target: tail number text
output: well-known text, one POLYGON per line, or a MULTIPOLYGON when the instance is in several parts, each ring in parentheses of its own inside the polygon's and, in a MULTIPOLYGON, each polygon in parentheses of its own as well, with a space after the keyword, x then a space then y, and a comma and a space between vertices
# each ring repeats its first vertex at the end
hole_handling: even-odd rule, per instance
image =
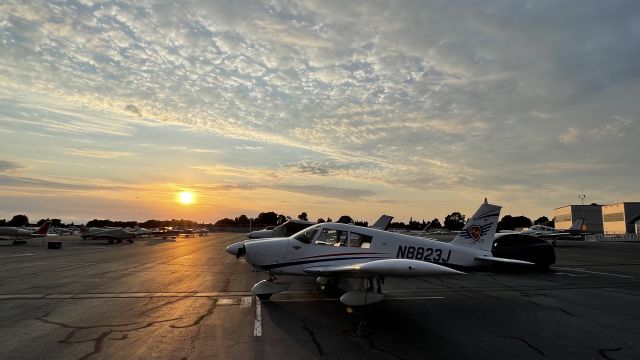
POLYGON ((409 246, 399 246, 397 253, 396 258, 402 258, 420 260, 432 262, 448 262, 450 258, 451 254, 451 250, 447 250, 428 248, 409 246))

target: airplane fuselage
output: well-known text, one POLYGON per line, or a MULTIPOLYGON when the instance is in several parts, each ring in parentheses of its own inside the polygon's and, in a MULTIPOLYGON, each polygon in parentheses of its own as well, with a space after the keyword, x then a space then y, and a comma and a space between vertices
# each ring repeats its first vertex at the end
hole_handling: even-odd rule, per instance
POLYGON ((367 247, 359 247, 346 245, 326 244, 314 239, 306 243, 294 238, 278 238, 261 240, 245 241, 246 253, 246 260, 257 268, 275 274, 298 275, 309 275, 303 270, 313 266, 339 266, 384 259, 409 259, 435 263, 440 265, 449 266, 471 267, 478 265, 476 257, 488 252, 447 243, 431 239, 420 238, 371 229, 363 228, 358 230, 360 235, 371 237, 371 241, 367 247))

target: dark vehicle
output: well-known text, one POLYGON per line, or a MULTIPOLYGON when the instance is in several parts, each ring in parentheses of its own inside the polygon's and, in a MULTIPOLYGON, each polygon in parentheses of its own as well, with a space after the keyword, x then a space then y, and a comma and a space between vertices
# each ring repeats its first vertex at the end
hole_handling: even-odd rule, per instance
POLYGON ((548 269, 556 260, 555 253, 553 245, 546 241, 535 236, 518 234, 506 234, 494 240, 492 251, 492 255, 496 257, 506 258, 520 260, 535 263, 537 268, 544 270, 548 269))

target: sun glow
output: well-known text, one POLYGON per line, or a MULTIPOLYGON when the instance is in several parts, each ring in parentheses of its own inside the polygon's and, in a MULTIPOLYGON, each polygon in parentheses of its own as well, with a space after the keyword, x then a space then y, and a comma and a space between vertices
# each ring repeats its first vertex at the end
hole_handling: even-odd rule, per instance
POLYGON ((194 199, 194 194, 191 192, 185 191, 178 193, 178 201, 183 204, 189 204, 193 203, 194 199))

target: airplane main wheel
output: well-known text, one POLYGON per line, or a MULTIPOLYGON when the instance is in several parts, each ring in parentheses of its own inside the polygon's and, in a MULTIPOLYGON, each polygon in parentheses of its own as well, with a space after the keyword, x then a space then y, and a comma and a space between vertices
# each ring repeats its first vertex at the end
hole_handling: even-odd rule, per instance
POLYGON ((269 300, 272 295, 273 294, 257 294, 257 297, 262 301, 269 300))

